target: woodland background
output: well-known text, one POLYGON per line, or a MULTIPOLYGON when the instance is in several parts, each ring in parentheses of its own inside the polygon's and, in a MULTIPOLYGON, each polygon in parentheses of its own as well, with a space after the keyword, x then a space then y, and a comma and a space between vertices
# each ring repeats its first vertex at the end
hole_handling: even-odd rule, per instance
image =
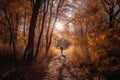
MULTIPOLYGON (((64 52, 67 57, 68 61, 67 65, 71 67, 75 75, 80 76, 80 71, 83 70, 87 76, 86 77, 93 80, 119 80, 120 78, 120 22, 120 0, 0 0, 0 75, 7 78, 10 70, 18 68, 22 66, 22 68, 17 72, 16 76, 20 75, 29 71, 28 66, 35 65, 35 69, 37 66, 41 72, 40 74, 44 76, 44 71, 48 64, 51 59, 60 52, 58 47, 62 44, 65 48, 64 52), (58 22, 62 22, 65 27, 63 31, 56 30, 54 25, 58 22), (8 74, 4 74, 6 71, 8 74)), ((31 74, 36 76, 38 74, 31 74)))

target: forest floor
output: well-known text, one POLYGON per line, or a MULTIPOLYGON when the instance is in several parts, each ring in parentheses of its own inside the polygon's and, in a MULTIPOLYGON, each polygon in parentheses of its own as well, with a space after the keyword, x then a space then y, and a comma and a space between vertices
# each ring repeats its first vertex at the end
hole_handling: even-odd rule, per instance
MULTIPOLYGON (((67 63, 67 59, 65 55, 57 55, 55 56, 50 60, 48 65, 46 66, 48 67, 45 67, 39 63, 39 64, 29 66, 27 65, 14 68, 12 68, 3 73, 2 74, 0 77, 1 79, 0 80, 88 80, 84 77, 86 76, 79 76, 79 77, 74 74, 74 73, 66 63, 67 63)), ((83 74, 84 74, 84 72, 80 72, 83 74)), ((2 71, 1 69, 0 71, 2 71)))

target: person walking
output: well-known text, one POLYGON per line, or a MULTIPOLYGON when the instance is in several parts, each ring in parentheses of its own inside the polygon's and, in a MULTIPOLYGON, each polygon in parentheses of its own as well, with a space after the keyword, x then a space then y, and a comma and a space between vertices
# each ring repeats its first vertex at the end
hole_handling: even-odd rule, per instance
POLYGON ((61 55, 63 55, 63 47, 61 45, 60 49, 61 51, 61 55))

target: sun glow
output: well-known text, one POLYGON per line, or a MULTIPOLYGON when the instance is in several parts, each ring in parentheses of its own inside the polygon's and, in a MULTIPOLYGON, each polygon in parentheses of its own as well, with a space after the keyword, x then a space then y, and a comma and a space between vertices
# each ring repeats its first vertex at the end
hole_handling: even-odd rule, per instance
POLYGON ((58 30, 62 31, 64 28, 63 24, 61 22, 57 22, 55 26, 56 30, 58 30))

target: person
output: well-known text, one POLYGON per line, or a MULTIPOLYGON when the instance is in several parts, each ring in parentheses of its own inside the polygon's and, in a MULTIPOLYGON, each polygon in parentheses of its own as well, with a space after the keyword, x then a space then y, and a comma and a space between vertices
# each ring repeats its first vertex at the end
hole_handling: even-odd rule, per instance
POLYGON ((61 45, 60 49, 61 51, 61 55, 63 55, 63 47, 61 45))

